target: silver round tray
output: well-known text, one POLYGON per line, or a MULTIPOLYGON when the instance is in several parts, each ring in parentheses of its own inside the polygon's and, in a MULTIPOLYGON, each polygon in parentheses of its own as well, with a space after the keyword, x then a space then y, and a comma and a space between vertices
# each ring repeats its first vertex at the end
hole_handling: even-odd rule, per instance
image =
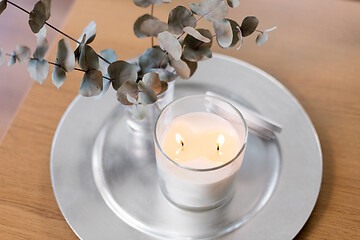
POLYGON ((180 209, 174 206, 165 199, 158 187, 152 136, 148 134, 135 133, 127 127, 123 106, 116 101, 115 92, 111 90, 100 99, 93 99, 77 97, 68 108, 60 122, 54 137, 51 154, 51 176, 56 199, 65 218, 76 234, 82 239, 221 239, 292 239, 303 226, 311 213, 319 192, 322 174, 322 162, 321 149, 316 132, 309 118, 297 100, 275 79, 261 70, 245 62, 221 55, 215 54, 212 59, 200 63, 198 70, 191 80, 177 81, 175 89, 175 98, 187 95, 202 94, 209 90, 223 95, 248 107, 281 124, 284 128, 275 140, 268 141, 250 134, 244 161, 236 180, 236 193, 227 204, 211 211, 193 212, 180 209))

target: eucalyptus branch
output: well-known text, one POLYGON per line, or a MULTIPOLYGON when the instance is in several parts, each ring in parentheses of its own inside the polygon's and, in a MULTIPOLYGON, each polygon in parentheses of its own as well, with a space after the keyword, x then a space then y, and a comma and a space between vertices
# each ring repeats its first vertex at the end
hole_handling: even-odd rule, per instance
MULTIPOLYGON (((46 20, 44 24, 61 34, 73 41, 77 43, 77 44, 81 44, 82 43, 67 34, 62 31, 54 26, 50 24, 49 24, 46 20)), ((29 15, 30 15, 30 12, 18 5, 12 2, 7 0, 6 2, 15 7, 21 10, 29 15)), ((97 54, 99 58, 106 62, 106 63, 111 64, 111 63, 104 58, 98 54, 97 54)))
POLYGON ((158 68, 162 67, 161 66, 161 64, 163 60, 167 54, 168 53, 166 50, 165 52, 160 60, 159 65, 158 63, 158 68))

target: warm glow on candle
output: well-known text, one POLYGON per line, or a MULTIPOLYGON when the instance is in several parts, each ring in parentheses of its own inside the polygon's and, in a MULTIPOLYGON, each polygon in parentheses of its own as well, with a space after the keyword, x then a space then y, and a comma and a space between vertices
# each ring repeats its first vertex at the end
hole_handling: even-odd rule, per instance
POLYGON ((181 143, 181 146, 184 146, 184 142, 183 139, 180 134, 177 133, 175 136, 176 140, 180 145, 181 143))

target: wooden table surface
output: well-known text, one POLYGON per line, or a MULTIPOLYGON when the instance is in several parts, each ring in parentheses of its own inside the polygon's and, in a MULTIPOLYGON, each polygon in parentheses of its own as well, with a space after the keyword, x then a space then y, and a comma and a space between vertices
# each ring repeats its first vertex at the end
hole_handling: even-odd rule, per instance
MULTIPOLYGON (((317 129, 323 150, 323 182, 316 206, 309 220, 298 235, 296 239, 360 239, 360 113, 360 33, 359 29, 360 15, 360 3, 355 1, 316 0, 291 1, 279 0, 243 0, 240 7, 230 12, 230 17, 239 21, 247 15, 256 15, 260 20, 259 27, 263 29, 278 25, 279 29, 270 34, 270 41, 262 47, 257 47, 254 42, 254 37, 247 38, 241 51, 214 48, 214 52, 224 53, 249 62, 263 69, 275 77, 291 91, 305 108, 317 129)), ((0 147, 0 239, 78 239, 65 221, 56 203, 51 185, 49 164, 52 139, 59 120, 69 104, 77 94, 81 79, 81 73, 71 73, 67 81, 59 91, 52 85, 50 76, 45 84, 34 83, 0 147)), ((63 30, 76 38, 80 35, 84 27, 93 19, 97 22, 98 34, 92 46, 97 50, 113 47, 121 60, 141 53, 151 45, 149 39, 137 39, 132 32, 132 25, 136 18, 151 10, 138 8, 129 0, 77 0, 63 30)), ((170 9, 181 2, 174 0, 173 3, 155 7, 155 14, 161 19, 165 20, 170 9)), ((55 59, 55 47, 49 54, 49 59, 55 59)), ((188 5, 189 1, 181 0, 182 4, 188 5)))

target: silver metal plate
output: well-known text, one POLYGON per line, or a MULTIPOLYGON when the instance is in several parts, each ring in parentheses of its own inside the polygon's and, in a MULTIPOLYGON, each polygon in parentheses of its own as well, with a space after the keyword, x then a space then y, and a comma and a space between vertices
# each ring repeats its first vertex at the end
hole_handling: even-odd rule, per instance
POLYGON ((54 137, 51 155, 51 175, 55 195, 62 213, 76 234, 82 239, 207 239, 212 238, 225 240, 236 239, 292 239, 302 227, 308 218, 315 204, 320 188, 322 173, 322 159, 319 141, 310 120, 297 100, 275 79, 257 68, 242 61, 221 55, 215 55, 212 59, 199 64, 198 70, 190 81, 177 81, 175 89, 175 97, 214 91, 242 104, 281 124, 284 128, 275 140, 267 141, 250 134, 244 161, 236 181, 237 186, 235 195, 229 203, 212 211, 200 212, 190 212, 176 208, 163 197, 158 187, 153 148, 152 135, 136 135, 126 126, 123 108, 116 100, 114 91, 110 91, 99 100, 77 97, 69 107, 60 122, 54 137))

